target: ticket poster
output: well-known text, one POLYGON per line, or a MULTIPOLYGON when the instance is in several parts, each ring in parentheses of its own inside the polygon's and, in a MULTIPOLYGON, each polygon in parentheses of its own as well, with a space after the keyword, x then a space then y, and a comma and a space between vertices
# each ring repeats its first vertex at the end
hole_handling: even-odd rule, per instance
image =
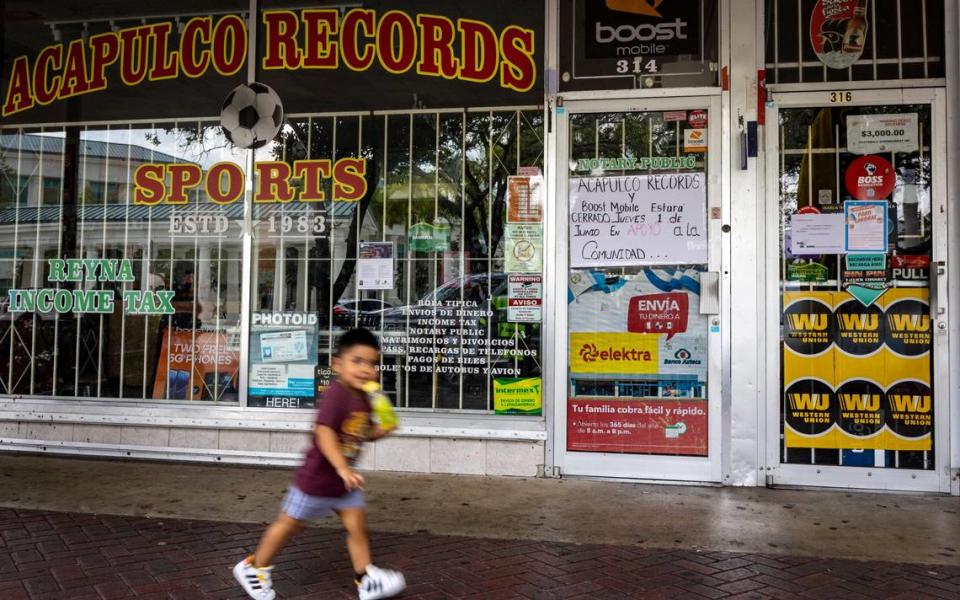
POLYGON ((900 288, 888 290, 875 304, 865 306, 846 292, 784 292, 783 337, 783 406, 785 447, 856 450, 925 451, 932 450, 933 406, 931 359, 932 332, 927 289, 900 288))

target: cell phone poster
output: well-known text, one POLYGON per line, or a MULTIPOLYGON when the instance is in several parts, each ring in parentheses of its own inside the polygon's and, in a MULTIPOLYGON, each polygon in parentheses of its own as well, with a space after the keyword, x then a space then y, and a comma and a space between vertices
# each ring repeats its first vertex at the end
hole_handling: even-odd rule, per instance
POLYGON ((918 288, 889 289, 873 304, 866 306, 847 292, 784 292, 783 337, 783 390, 782 404, 785 447, 854 450, 931 451, 934 416, 930 352, 932 339, 927 290, 918 288))
POLYGON ((571 451, 706 456, 708 447, 707 371, 708 367, 707 318, 699 313, 699 273, 694 270, 648 268, 626 275, 589 270, 572 270, 568 290, 569 350, 569 390, 567 418, 567 449, 571 451))
POLYGON ((159 348, 153 391, 153 399, 209 400, 220 401, 237 393, 238 385, 239 357, 238 348, 229 342, 228 336, 215 332, 203 332, 167 327, 163 332, 159 348))

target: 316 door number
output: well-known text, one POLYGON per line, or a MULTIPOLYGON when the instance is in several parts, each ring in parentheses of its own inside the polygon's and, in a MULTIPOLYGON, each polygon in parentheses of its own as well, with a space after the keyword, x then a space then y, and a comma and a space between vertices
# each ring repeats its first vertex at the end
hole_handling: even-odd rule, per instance
POLYGON ((841 91, 837 92, 830 92, 830 103, 849 103, 853 101, 853 96, 851 91, 841 91))

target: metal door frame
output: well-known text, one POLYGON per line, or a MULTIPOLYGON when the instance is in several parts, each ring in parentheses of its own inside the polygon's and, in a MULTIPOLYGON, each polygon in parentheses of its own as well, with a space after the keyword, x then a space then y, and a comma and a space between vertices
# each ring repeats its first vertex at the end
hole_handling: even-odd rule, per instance
POLYGON ((766 399, 760 410, 766 412, 766 463, 767 483, 773 485, 808 486, 950 493, 950 360, 946 320, 949 313, 946 272, 937 274, 937 265, 948 258, 948 232, 949 214, 947 204, 947 118, 944 88, 879 89, 865 90, 848 87, 850 83, 841 83, 829 91, 774 93, 767 111, 767 126, 765 131, 766 193, 759 209, 764 222, 766 255, 764 279, 766 283, 766 399), (933 169, 931 211, 940 218, 933 219, 930 277, 931 321, 934 333, 932 346, 934 410, 935 469, 930 471, 842 466, 780 464, 781 381, 780 372, 780 242, 779 177, 780 149, 779 110, 783 108, 894 105, 901 104, 930 104, 932 137, 930 144, 933 169))
POLYGON ((712 209, 720 210, 722 205, 723 157, 722 135, 724 114, 719 89, 685 96, 625 99, 557 100, 555 189, 556 209, 553 213, 555 252, 546 281, 555 304, 552 348, 554 355, 551 386, 555 400, 553 410, 554 465, 565 475, 573 475, 642 480, 667 480, 691 482, 720 482, 722 477, 722 445, 723 425, 722 366, 728 355, 727 341, 722 340, 720 324, 728 322, 728 278, 720 278, 720 314, 710 316, 708 334, 708 456, 702 458, 661 455, 571 452, 566 450, 569 357, 567 321, 568 245, 569 118, 571 113, 605 113, 708 109, 708 182, 707 215, 710 271, 721 272, 726 242, 721 236, 721 219, 712 217, 712 209))

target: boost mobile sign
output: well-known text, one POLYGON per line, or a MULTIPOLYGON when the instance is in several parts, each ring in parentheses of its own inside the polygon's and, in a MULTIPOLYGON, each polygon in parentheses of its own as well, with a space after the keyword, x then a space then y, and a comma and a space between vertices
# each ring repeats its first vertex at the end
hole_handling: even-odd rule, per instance
POLYGON ((586 7, 587 26, 586 53, 587 58, 612 58, 641 56, 652 59, 659 57, 700 53, 700 3, 687 1, 641 0, 606 0, 606 2, 587 2, 586 7))
POLYGON ((666 86, 671 78, 691 75, 708 82, 711 78, 710 63, 716 62, 718 49, 716 45, 719 9, 717 0, 573 0, 560 3, 560 41, 561 89, 603 89, 666 86))

